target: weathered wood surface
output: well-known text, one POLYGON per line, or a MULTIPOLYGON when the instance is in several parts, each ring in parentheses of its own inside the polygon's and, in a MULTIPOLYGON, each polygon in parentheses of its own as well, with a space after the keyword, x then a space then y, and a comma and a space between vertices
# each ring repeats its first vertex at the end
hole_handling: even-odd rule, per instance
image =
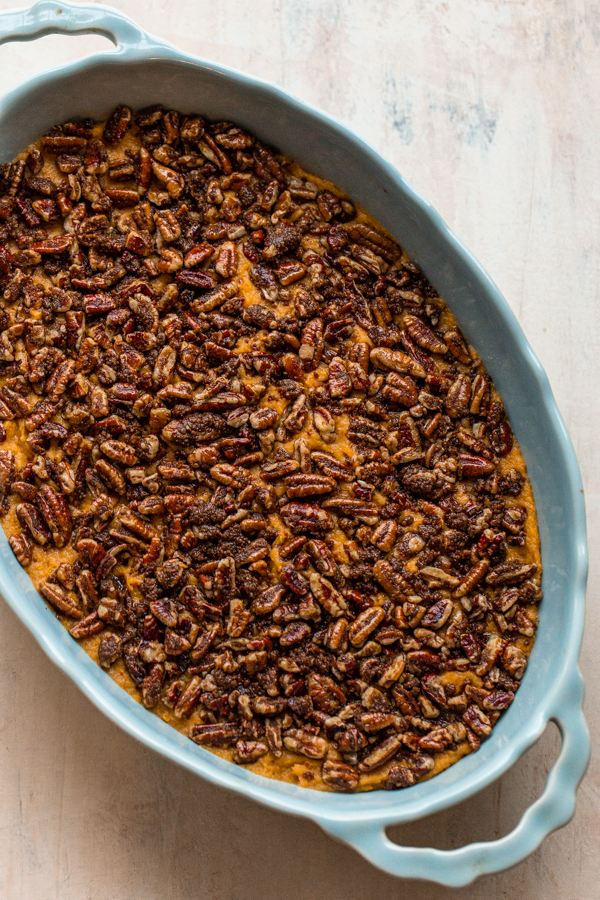
MULTIPOLYGON (((428 197, 489 271, 504 292, 547 371, 580 458, 587 494, 592 562, 586 645, 581 659, 588 686, 587 715, 597 739, 600 728, 597 684, 600 673, 595 637, 598 627, 600 536, 600 459, 598 430, 600 367, 599 309, 600 183, 600 10, 592 0, 481 0, 477 3, 418 0, 113 0, 113 4, 185 49, 269 79, 340 118, 377 147, 428 197)), ((263 900, 283 896, 296 900, 417 900, 526 898, 530 900, 592 900, 598 896, 600 770, 594 762, 582 787, 574 820, 519 867, 458 891, 388 878, 308 823, 272 812, 207 784, 146 750, 107 721, 51 663, 8 609, 0 603, 0 896, 5 900, 263 900)), ((461 807, 396 832, 397 840, 446 847, 505 834, 541 790, 560 743, 552 726, 540 742, 501 781, 461 807)), ((103 46, 103 38, 50 37, 38 42, 0 47, 2 92, 37 71, 103 46)), ((0 0, 0 9, 13 7, 13 0, 0 0)))

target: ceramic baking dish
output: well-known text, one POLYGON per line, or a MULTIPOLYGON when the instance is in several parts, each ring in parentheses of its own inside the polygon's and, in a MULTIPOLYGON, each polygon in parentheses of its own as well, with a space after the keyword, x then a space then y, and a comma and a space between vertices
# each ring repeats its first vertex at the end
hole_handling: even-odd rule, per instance
POLYGON ((137 739, 204 778, 280 810, 307 817, 352 846, 376 866, 398 876, 428 879, 449 885, 465 885, 479 875, 504 869, 527 857, 551 831, 565 824, 573 814, 576 790, 587 765, 590 741, 582 711, 582 681, 577 662, 582 632, 587 564, 584 503, 577 461, 545 375, 505 300, 485 272, 425 199, 369 146, 334 120, 271 85, 183 53, 171 45, 142 31, 134 22, 109 7, 44 0, 30 9, 0 13, 0 41, 29 40, 51 33, 101 33, 113 41, 117 49, 38 75, 0 100, 0 163, 9 160, 54 124, 76 116, 104 119, 119 102, 135 108, 159 102, 169 108, 236 122, 287 153, 309 171, 329 179, 353 196, 389 229, 446 300, 501 392, 527 464, 537 504, 544 570, 540 628, 529 666, 515 701, 481 748, 432 780, 398 792, 343 795, 313 791, 257 776, 200 748, 132 700, 81 649, 46 606, 13 555, 3 533, 0 538, 0 589, 5 599, 47 653, 106 715, 137 739), (563 746, 542 795, 527 811, 514 831, 501 839, 449 851, 398 846, 386 838, 385 827, 418 819, 465 800, 498 778, 538 739, 550 719, 559 724, 563 746))

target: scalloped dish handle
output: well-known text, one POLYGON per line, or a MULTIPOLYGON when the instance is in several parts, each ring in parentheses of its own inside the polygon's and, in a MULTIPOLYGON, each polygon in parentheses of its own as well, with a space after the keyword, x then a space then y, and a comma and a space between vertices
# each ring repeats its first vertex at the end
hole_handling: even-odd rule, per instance
POLYGON ((585 773, 589 759, 590 739, 582 708, 583 682, 578 670, 571 677, 563 689, 550 719, 558 725, 562 740, 561 752, 549 774, 544 792, 527 810, 514 830, 499 840, 488 842, 480 842, 449 851, 426 848, 400 846, 389 840, 381 823, 319 823, 331 834, 349 844, 370 862, 384 871, 400 877, 430 880, 447 886, 458 887, 467 885, 481 875, 500 871, 519 863, 535 850, 551 832, 567 824, 574 813, 576 790, 585 773))
POLYGON ((29 41, 51 34, 99 34, 111 40, 117 47, 116 55, 137 48, 163 48, 171 45, 145 32, 132 20, 117 10, 107 6, 92 4, 73 4, 56 0, 41 0, 30 8, 9 10, 0 14, 0 44, 15 41, 29 41))

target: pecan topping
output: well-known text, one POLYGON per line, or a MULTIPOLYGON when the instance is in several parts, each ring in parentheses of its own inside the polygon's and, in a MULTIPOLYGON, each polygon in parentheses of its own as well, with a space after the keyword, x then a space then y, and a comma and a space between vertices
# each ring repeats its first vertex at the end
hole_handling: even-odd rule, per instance
POLYGON ((156 105, 137 112, 120 105, 100 129, 88 121, 59 125, 0 173, 0 419, 0 510, 15 557, 34 574, 43 558, 51 575, 35 584, 76 640, 94 639, 99 664, 112 675, 125 670, 146 709, 172 709, 174 720, 192 740, 258 772, 285 758, 333 791, 408 787, 431 773, 437 754, 476 750, 514 697, 536 632, 540 576, 518 447, 493 383, 435 291, 394 240, 337 192, 299 174, 289 161, 233 123, 213 123, 156 105))

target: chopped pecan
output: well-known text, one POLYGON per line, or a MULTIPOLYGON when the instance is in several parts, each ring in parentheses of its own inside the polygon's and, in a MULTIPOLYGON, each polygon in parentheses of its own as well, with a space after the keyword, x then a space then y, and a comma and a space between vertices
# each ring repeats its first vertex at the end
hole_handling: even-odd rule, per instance
POLYGON ((232 746, 239 739, 239 728, 233 723, 228 723, 224 722, 219 724, 208 724, 204 725, 200 724, 192 726, 191 735, 192 740, 201 745, 220 747, 232 746))
POLYGON ((323 321, 319 317, 311 320, 303 330, 298 355, 307 372, 318 367, 323 350, 323 321))
POLYGON ((453 609, 453 603, 449 600, 440 600, 427 610, 420 622, 422 626, 436 630, 442 627, 448 621, 453 609))
POLYGON ((379 524, 371 536, 370 541, 379 549, 383 552, 389 552, 393 547, 396 541, 397 529, 396 522, 392 519, 383 521, 379 524))
POLYGON ((396 735, 392 735, 391 737, 387 738, 368 753, 359 764, 359 770, 362 772, 368 772, 380 767, 386 763, 396 755, 402 745, 400 736, 396 735))
POLYGON ((334 618, 343 615, 347 607, 346 601, 340 592, 336 590, 330 581, 317 573, 312 573, 310 577, 310 588, 321 607, 323 607, 328 614, 334 618))
POLYGON ((323 764, 321 774, 324 783, 335 790, 344 791, 354 791, 358 785, 359 779, 359 774, 355 767, 340 761, 326 759, 323 764))
POLYGON ((437 337, 421 319, 415 316, 409 315, 404 316, 404 324, 410 336, 417 345, 431 352, 441 354, 445 354, 448 349, 444 341, 437 337))
MULTIPOLYGON (((101 666, 108 669, 121 655, 123 651, 123 640, 113 633, 103 635, 98 647, 98 660, 101 666)), ((101 623, 103 628, 105 623, 101 623)))
POLYGON ((23 531, 21 533, 13 535, 9 538, 10 545, 18 561, 23 568, 27 568, 31 564, 33 556, 31 544, 27 536, 23 531))
POLYGON ((373 228, 369 225, 350 223, 344 226, 345 230, 352 240, 371 249, 376 254, 389 261, 394 261, 400 256, 401 252, 397 244, 373 228))
POLYGON ((268 615, 275 611, 281 603, 286 593, 286 588, 282 585, 275 585, 265 590, 259 597, 253 599, 252 606, 252 611, 255 615, 262 616, 268 615))
POLYGON ((237 741, 234 756, 234 761, 240 764, 248 764, 256 761, 267 753, 269 749, 267 745, 259 741, 237 741))
POLYGON ((502 664, 511 677, 519 681, 523 677, 527 663, 527 656, 520 648, 513 644, 509 644, 504 650, 502 657, 502 664))
POLYGON ((347 396, 352 390, 352 383, 349 377, 343 360, 339 357, 334 357, 329 364, 329 388, 332 398, 335 398, 347 396))
POLYGON ((56 585, 53 585, 48 582, 43 582, 40 586, 40 591, 44 597, 60 614, 77 619, 81 619, 83 615, 82 611, 75 601, 56 585))
POLYGON ((451 418, 457 418, 467 415, 469 411, 469 403, 471 396, 471 382, 467 375, 459 375, 450 388, 446 397, 446 411, 451 418))
POLYGON ((323 575, 330 577, 336 574, 338 568, 332 553, 325 541, 314 539, 307 543, 306 548, 312 558, 314 567, 323 575))
POLYGON ((313 759, 321 759, 325 757, 327 750, 327 743, 325 739, 313 735, 301 729, 295 729, 289 728, 283 735, 283 740, 284 746, 288 749, 313 759))
POLYGON ((395 600, 400 600, 403 595, 412 593, 410 585, 399 572, 396 571, 389 562, 380 559, 375 565, 373 571, 374 576, 379 583, 388 594, 395 600))
POLYGON ((295 474, 286 478, 285 482, 288 496, 293 499, 301 498, 316 495, 320 495, 329 493, 336 487, 336 483, 334 479, 328 476, 303 474, 295 474))
POLYGON ((199 701, 202 691, 202 679, 197 676, 193 676, 182 691, 174 708, 174 713, 177 718, 188 718, 192 713, 199 701))
POLYGON ((313 533, 321 533, 329 530, 334 526, 331 518, 326 511, 316 506, 302 503, 292 502, 281 508, 280 513, 294 534, 299 534, 304 532, 313 533))
POLYGON ((347 482, 353 480, 354 476, 352 469, 341 460, 331 454, 318 451, 314 451, 311 455, 311 459, 315 464, 324 474, 333 478, 337 481, 347 482))
POLYGON ((467 345, 463 337, 457 329, 453 329, 446 332, 444 336, 444 340, 447 347, 455 358, 460 362, 466 365, 470 364, 471 360, 471 356, 467 345))
POLYGON ((386 378, 386 382, 382 390, 383 397, 392 402, 403 406, 412 407, 417 403, 418 397, 418 393, 417 388, 413 380, 408 375, 403 377, 395 372, 390 372, 386 378))
POLYGON ((36 500, 45 521, 49 528, 56 546, 61 548, 67 545, 72 533, 72 523, 69 505, 64 496, 55 492, 50 486, 43 484, 39 489, 36 500))
POLYGON ((363 645, 371 633, 375 630, 385 617, 385 611, 379 607, 372 607, 363 611, 350 626, 349 633, 350 642, 355 646, 359 646, 363 645))
POLYGON ((389 790, 393 790, 408 787, 412 785, 416 782, 416 776, 412 769, 407 766, 397 765, 399 766, 392 766, 389 771, 385 786, 389 790))
POLYGON ((408 355, 400 351, 396 351, 383 347, 372 349, 370 357, 374 364, 380 368, 394 371, 402 375, 411 375, 418 378, 425 378, 426 372, 422 365, 415 361, 408 355))
MULTIPOLYGON (((90 637, 101 632, 105 627, 105 623, 100 620, 96 611, 94 611, 77 622, 69 629, 72 636, 78 639, 90 637)), ((98 659, 101 665, 103 664, 101 659, 99 647, 98 659)))
POLYGON ((35 507, 28 503, 22 503, 17 505, 16 510, 17 517, 23 529, 30 534, 34 541, 41 546, 45 546, 51 540, 51 535, 44 521, 35 507))

